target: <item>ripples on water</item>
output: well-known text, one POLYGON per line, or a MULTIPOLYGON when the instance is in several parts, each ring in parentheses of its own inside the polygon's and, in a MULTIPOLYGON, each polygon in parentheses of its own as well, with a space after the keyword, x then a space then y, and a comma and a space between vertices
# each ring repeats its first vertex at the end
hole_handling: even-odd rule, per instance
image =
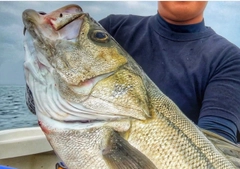
POLYGON ((0 130, 15 128, 28 127, 37 126, 37 117, 29 111, 26 105, 25 100, 25 86, 0 86, 0 130))

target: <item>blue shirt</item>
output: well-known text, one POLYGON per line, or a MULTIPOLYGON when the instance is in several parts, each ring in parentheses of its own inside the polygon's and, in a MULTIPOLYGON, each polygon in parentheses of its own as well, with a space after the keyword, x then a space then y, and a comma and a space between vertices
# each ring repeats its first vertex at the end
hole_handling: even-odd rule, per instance
POLYGON ((210 130, 236 143, 237 128, 240 131, 240 49, 236 46, 224 38, 214 32, 210 27, 206 27, 203 21, 197 24, 181 26, 169 24, 157 14, 153 16, 119 15, 111 15, 101 20, 100 23, 116 40, 136 61, 159 88, 164 93, 173 100, 187 117, 204 129, 210 130))

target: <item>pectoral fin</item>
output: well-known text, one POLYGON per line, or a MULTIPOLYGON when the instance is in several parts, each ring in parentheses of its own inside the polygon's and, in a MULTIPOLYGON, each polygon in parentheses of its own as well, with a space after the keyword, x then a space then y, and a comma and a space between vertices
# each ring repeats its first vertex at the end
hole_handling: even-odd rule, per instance
POLYGON ((103 145, 105 145, 102 151, 102 154, 105 161, 111 169, 157 169, 157 167, 143 154, 138 150, 131 145, 123 138, 116 132, 113 131, 109 136, 104 142, 103 145))

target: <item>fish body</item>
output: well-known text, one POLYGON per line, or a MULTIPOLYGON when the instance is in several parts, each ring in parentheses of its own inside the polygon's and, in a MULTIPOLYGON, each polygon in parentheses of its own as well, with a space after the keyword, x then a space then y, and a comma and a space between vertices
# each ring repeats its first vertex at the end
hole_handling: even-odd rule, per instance
POLYGON ((38 116, 39 124, 57 155, 61 158, 69 169, 88 168, 106 169, 115 168, 137 169, 188 168, 210 168, 225 169, 240 168, 240 148, 236 145, 207 131, 203 131, 187 118, 174 103, 167 96, 163 94, 125 50, 106 32, 102 26, 95 21, 77 5, 69 5, 47 14, 40 14, 33 10, 24 10, 23 15, 23 22, 27 31, 24 46, 26 51, 24 67, 29 97, 28 104, 31 110, 38 116), (224 144, 226 148, 220 148, 224 144), (229 150, 227 156, 225 150, 229 150))

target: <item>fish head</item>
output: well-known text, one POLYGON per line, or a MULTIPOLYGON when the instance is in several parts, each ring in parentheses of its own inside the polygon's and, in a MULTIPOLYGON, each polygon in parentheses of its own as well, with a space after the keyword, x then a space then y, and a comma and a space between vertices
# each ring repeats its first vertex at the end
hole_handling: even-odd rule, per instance
MULTIPOLYGON (((133 61, 114 39, 108 34, 100 24, 95 21, 77 5, 68 5, 50 13, 38 12, 29 8, 23 12, 22 17, 25 28, 25 39, 24 43, 25 53, 24 72, 27 85, 27 90, 26 94, 27 104, 30 110, 37 115, 40 126, 54 150, 67 165, 76 168, 94 159, 98 160, 102 158, 100 151, 106 149, 113 132, 127 132, 131 126, 131 119, 144 120, 149 117, 148 103, 148 99, 143 79, 139 74, 140 69, 132 63, 133 61), (72 153, 73 148, 82 153, 72 153)), ((104 160, 100 160, 99 165, 105 165, 104 160)))
POLYGON ((143 80, 136 72, 138 68, 129 66, 132 61, 125 51, 119 45, 106 31, 102 26, 93 19, 77 5, 69 5, 47 14, 30 9, 25 10, 22 15, 24 25, 26 30, 24 71, 28 90, 27 94, 28 106, 32 112, 36 112, 40 120, 45 117, 60 123, 65 127, 69 124, 64 122, 75 122, 85 127, 87 122, 90 126, 95 123, 88 122, 104 121, 134 118, 142 120, 146 119, 149 115, 146 92, 143 80))
POLYGON ((87 13, 83 13, 81 7, 74 5, 69 5, 47 14, 41 14, 33 10, 25 10, 23 13, 23 21, 27 30, 31 35, 34 41, 34 46, 37 53, 40 53, 44 56, 38 56, 39 64, 43 64, 45 66, 53 67, 63 80, 70 85, 78 85, 91 78, 114 71, 119 67, 126 63, 127 61, 116 49, 115 47, 109 48, 112 42, 109 35, 100 25, 93 21, 87 13))

